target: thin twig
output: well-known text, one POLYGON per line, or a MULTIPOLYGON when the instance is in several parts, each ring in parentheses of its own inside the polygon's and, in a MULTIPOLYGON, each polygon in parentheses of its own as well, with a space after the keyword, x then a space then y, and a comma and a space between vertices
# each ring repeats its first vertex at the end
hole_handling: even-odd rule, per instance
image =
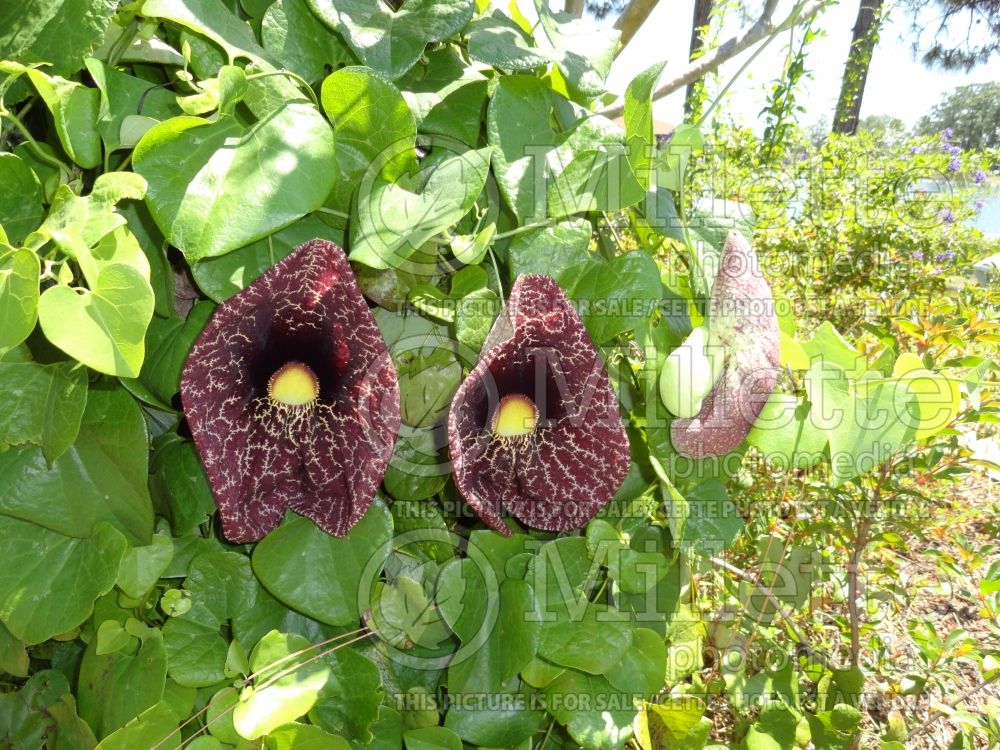
POLYGON ((790 614, 769 588, 757 584, 753 575, 746 571, 718 557, 710 557, 709 560, 714 564, 736 575, 752 585, 763 593, 774 606, 785 622, 796 641, 797 645, 813 657, 823 666, 830 669, 828 660, 814 649, 809 642, 794 623, 790 614))
MULTIPOLYGON (((999 671, 977 685, 963 692, 955 699, 944 705, 949 709, 953 709, 960 703, 965 701, 1000 678, 1000 673, 999 671)), ((933 724, 946 713, 941 711, 928 719, 919 727, 909 735, 911 739, 923 733, 933 724)))

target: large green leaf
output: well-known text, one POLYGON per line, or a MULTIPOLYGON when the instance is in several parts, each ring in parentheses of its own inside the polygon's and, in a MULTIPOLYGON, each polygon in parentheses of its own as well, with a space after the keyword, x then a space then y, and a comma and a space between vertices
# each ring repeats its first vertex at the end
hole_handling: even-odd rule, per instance
POLYGON ((496 148, 492 155, 493 167, 500 189, 515 215, 523 223, 546 219, 545 203, 545 161, 547 153, 554 148, 558 137, 551 124, 550 115, 552 107, 551 92, 539 79, 527 76, 504 76, 500 80, 490 100, 487 117, 488 142, 496 148))
POLYGON ((175 535, 182 536, 193 531, 217 509, 202 465, 192 442, 181 439, 175 434, 162 437, 154 443, 155 451, 150 465, 149 478, 150 492, 156 506, 157 513, 167 518, 175 535))
POLYGON ((42 365, 32 362, 0 363, 0 387, 7 400, 7 408, 0 415, 0 444, 16 445, 26 443, 41 445, 43 454, 49 462, 55 461, 76 441, 87 398, 87 377, 84 369, 65 363, 42 365))
POLYGON ((181 372, 191 347, 213 313, 215 306, 207 302, 198 302, 193 306, 186 319, 174 316, 169 318, 154 318, 147 331, 145 340, 147 354, 139 376, 140 382, 154 394, 163 404, 170 404, 174 395, 179 392, 181 372))
POLYGON ((604 343, 620 333, 633 329, 648 317, 662 297, 662 289, 656 264, 650 256, 643 252, 630 252, 605 264, 594 264, 576 280, 568 291, 570 297, 581 306, 582 319, 595 343, 604 343))
POLYGON ((364 572, 374 575, 381 569, 381 561, 373 556, 388 554, 384 544, 390 539, 392 530, 391 517, 383 502, 376 500, 359 523, 343 538, 334 537, 320 530, 311 520, 298 517, 285 522, 257 545, 253 555, 253 569, 262 584, 277 598, 289 606, 320 621, 335 625, 355 624, 360 618, 359 600, 368 601, 367 591, 359 592, 359 585, 374 585, 374 579, 363 580, 364 572))
POLYGON ((603 674, 613 687, 626 692, 643 693, 652 696, 659 692, 665 681, 667 650, 662 636, 647 628, 639 628, 631 630, 632 643, 624 653, 621 660, 603 674))
MULTIPOLYGON (((378 665, 353 647, 335 648, 322 659, 328 668, 327 680, 320 692, 317 703, 309 713, 309 719, 314 724, 358 744, 367 745, 373 741, 374 725, 378 718, 385 691, 382 686, 382 675, 378 665)), ((374 739, 382 739, 376 735, 374 739)))
POLYGON ((168 700, 162 700, 135 719, 100 742, 96 750, 135 750, 141 747, 177 747, 181 740, 178 730, 179 718, 168 700))
POLYGON ((352 223, 350 259, 374 268, 399 267, 426 242, 439 232, 452 226, 470 210, 484 187, 489 169, 490 148, 485 148, 446 158, 439 162, 428 175, 422 174, 393 183, 382 180, 376 181, 369 191, 361 190, 357 197, 358 212, 356 221, 352 223))
POLYGON ((804 378, 811 406, 809 418, 817 428, 826 431, 829 437, 831 468, 835 484, 875 469, 912 440, 915 430, 909 411, 917 405, 917 397, 904 384, 891 382, 874 384, 866 381, 864 390, 857 390, 859 384, 849 380, 844 369, 829 362, 820 361, 812 366, 804 378))
POLYGON ((621 143, 611 142, 569 152, 573 160, 549 183, 546 197, 548 214, 552 219, 590 211, 616 211, 633 205, 641 201, 645 193, 643 188, 637 180, 627 159, 625 147, 621 143))
POLYGON ((771 395, 747 437, 748 442, 760 451, 768 461, 782 468, 808 468, 820 462, 823 458, 829 435, 817 425, 810 416, 812 404, 792 394, 775 392, 771 395))
POLYGON ((82 67, 84 57, 99 44, 118 4, 115 0, 42 0, 28 3, 13 2, 0 5, 0 59, 15 60, 25 63, 44 61, 50 63, 52 73, 65 76, 76 72, 82 67))
POLYGON ((624 617, 612 609, 594 604, 588 607, 581 618, 560 620, 545 628, 538 649, 538 654, 554 664, 581 670, 591 674, 603 674, 616 665, 624 655, 631 641, 631 629, 624 617))
POLYGON ((99 522, 109 522, 135 543, 149 543, 152 530, 152 508, 146 484, 148 445, 146 425, 137 403, 122 389, 92 388, 89 392, 77 441, 49 466, 40 447, 32 445, 15 446, 0 454, 0 513, 32 522, 66 535, 85 538, 90 536, 99 522))
POLYGON ((478 18, 468 25, 468 51, 471 58, 500 70, 515 71, 528 71, 547 64, 552 60, 552 56, 534 45, 534 41, 510 18, 499 10, 495 10, 491 15, 478 18))
POLYGON ((744 524, 741 514, 729 499, 724 486, 720 481, 712 479, 700 484, 685 494, 689 513, 683 531, 682 539, 697 551, 709 554, 718 554, 729 548, 743 530, 744 524))
POLYGON ((38 227, 44 217, 41 186, 30 166, 17 156, 10 153, 0 153, 0 226, 6 234, 9 244, 18 245, 32 231, 38 227))
POLYGON ((39 70, 29 69, 25 72, 52 114, 57 136, 65 151, 76 164, 85 169, 99 166, 102 157, 101 142, 97 127, 100 98, 100 92, 74 81, 70 81, 58 76, 49 76, 39 70))
POLYGON ((228 642, 220 633, 221 628, 232 618, 252 605, 258 588, 246 556, 238 553, 218 550, 201 553, 192 560, 184 586, 190 597, 191 606, 186 612, 170 619, 163 629, 170 676, 183 686, 202 687, 220 682, 225 676, 225 665, 228 652, 228 642))
POLYGON ((587 101, 600 96, 605 90, 604 83, 617 53, 620 32, 588 18, 579 18, 568 12, 551 10, 551 0, 534 0, 542 28, 554 48, 553 56, 557 61, 570 93, 580 100, 587 101))
POLYGON ((447 46, 427 51, 424 60, 396 82, 412 112, 420 132, 446 136, 472 147, 478 145, 484 111, 488 96, 487 80, 480 70, 468 66, 456 47, 447 46))
POLYGON ((134 152, 133 166, 148 182, 147 204, 165 236, 191 260, 227 253, 269 234, 321 206, 338 178, 331 166, 335 156, 333 133, 325 119, 310 105, 292 101, 247 128, 232 116, 222 116, 214 122, 194 117, 177 117, 155 126, 142 137, 134 152))
POLYGON ((278 728, 269 733, 264 741, 267 750, 351 750, 351 745, 341 737, 327 733, 318 727, 304 724, 292 723, 278 728))
POLYGON ((462 750, 463 746, 461 738, 451 730, 441 726, 431 726, 414 729, 404 732, 403 737, 406 750, 462 750))
POLYGON ((449 667, 449 686, 458 693, 499 692, 534 656, 539 646, 541 618, 531 586, 524 581, 506 580, 493 592, 482 575, 474 575, 470 563, 454 561, 448 564, 440 575, 436 594, 446 618, 451 617, 452 627, 466 646, 452 661, 449 667), (494 622, 484 635, 481 625, 471 616, 470 606, 486 614, 487 622, 494 622), (455 619, 456 602, 461 604, 460 615, 455 619), (494 614, 488 614, 492 607, 494 614))
POLYGON ((372 3, 364 0, 308 0, 310 7, 325 23, 334 28, 346 39, 360 59, 368 66, 395 79, 402 75, 417 62, 428 43, 441 41, 463 28, 473 15, 474 5, 473 0, 411 0, 395 11, 384 3, 372 3))
POLYGON ((656 143, 653 126, 653 117, 651 95, 657 81, 667 62, 661 61, 654 64, 637 75, 627 86, 624 99, 624 121, 629 159, 637 179, 644 188, 648 188, 653 180, 653 165, 656 143))
POLYGON ((153 314, 154 298, 147 271, 146 275, 132 266, 122 263, 110 263, 98 269, 89 289, 57 285, 46 290, 39 299, 38 312, 42 330, 50 341, 75 359, 101 372, 124 377, 135 377, 139 374, 145 354, 144 338, 147 326, 153 314))
POLYGON ((588 262, 591 258, 588 248, 592 233, 592 228, 589 222, 584 219, 565 220, 552 226, 542 227, 518 234, 511 242, 508 252, 511 282, 520 274, 546 274, 559 281, 566 270, 576 265, 588 262))
POLYGON ((62 672, 54 669, 45 669, 37 672, 17 691, 6 692, 0 696, 0 742, 6 748, 39 748, 44 747, 48 750, 92 750, 96 745, 96 739, 88 726, 77 714, 75 702, 66 677, 62 672))
POLYGON ((413 115, 396 86, 373 69, 353 65, 334 72, 324 80, 321 91, 323 109, 333 124, 336 141, 336 159, 340 174, 328 201, 336 208, 345 211, 350 208, 353 192, 363 180, 370 185, 375 178, 391 181, 416 170, 415 140, 416 128, 413 115))
POLYGON ((36 323, 39 292, 40 263, 37 255, 31 250, 22 248, 14 251, 0 251, 0 355, 21 343, 29 336, 36 323))
POLYGON ((0 619, 14 636, 29 644, 40 643, 79 625, 90 615, 97 597, 107 592, 114 585, 119 565, 127 544, 122 534, 106 523, 99 523, 94 527, 92 536, 84 539, 68 537, 46 528, 8 516, 0 515, 0 557, 5 563, 0 569, 0 619))
POLYGON ((614 750, 623 746, 633 733, 633 721, 637 712, 633 705, 634 691, 622 692, 615 689, 604 677, 591 675, 571 669, 556 678, 545 689, 546 703, 551 714, 564 726, 574 740, 588 750, 614 750))
MULTIPOLYGON (((287 256, 298 246, 310 240, 319 238, 331 240, 343 245, 343 237, 341 232, 332 228, 311 214, 276 232, 239 249, 221 256, 203 259, 193 265, 192 274, 200 289, 213 300, 221 302, 236 294, 255 280, 266 270, 287 256)), ((341 146, 338 142, 338 155, 341 146)))
POLYGON ((318 81, 327 68, 336 69, 356 62, 354 55, 340 37, 329 32, 310 10, 305 0, 278 0, 268 7, 261 22, 260 36, 264 48, 286 67, 311 83, 318 81))
POLYGON ((158 628, 147 628, 134 619, 128 622, 124 631, 128 647, 104 654, 99 654, 99 639, 92 640, 81 661, 77 692, 80 714, 94 730, 98 738, 105 737, 160 701, 163 696, 167 668, 162 633, 158 628), (132 651, 137 638, 141 645, 137 651, 132 651))

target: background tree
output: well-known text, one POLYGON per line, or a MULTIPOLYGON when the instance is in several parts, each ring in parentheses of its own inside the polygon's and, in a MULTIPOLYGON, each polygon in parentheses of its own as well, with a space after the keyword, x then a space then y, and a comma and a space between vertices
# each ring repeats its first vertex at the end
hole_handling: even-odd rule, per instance
POLYGON ((887 146, 895 146, 907 137, 907 127, 903 120, 894 116, 882 114, 865 117, 859 122, 858 131, 868 133, 874 136, 883 144, 887 146))
POLYGON ((952 130, 951 142, 965 149, 984 149, 1000 147, 1000 83, 991 82, 961 86, 946 96, 926 115, 917 124, 917 131, 922 134, 931 134, 948 128, 952 130))
POLYGON ((833 122, 833 133, 852 134, 857 130, 861 106, 872 55, 879 39, 879 30, 885 19, 882 9, 885 0, 861 0, 853 32, 852 40, 844 73, 833 122))
POLYGON ((1000 0, 905 0, 912 14, 912 27, 915 37, 913 48, 915 53, 922 53, 922 61, 929 66, 938 66, 947 69, 972 69, 975 65, 987 62, 994 53, 1000 52, 1000 0), (928 31, 932 37, 929 44, 923 43, 928 31), (929 15, 933 21, 927 21, 929 15))
MULTIPOLYGON (((700 57, 703 51, 713 8, 714 0, 695 0, 694 5, 692 23, 692 30, 689 48, 689 63, 700 57)), ((697 92, 703 83, 699 81, 688 84, 685 95, 684 110, 686 116, 690 115, 696 107, 697 92)))

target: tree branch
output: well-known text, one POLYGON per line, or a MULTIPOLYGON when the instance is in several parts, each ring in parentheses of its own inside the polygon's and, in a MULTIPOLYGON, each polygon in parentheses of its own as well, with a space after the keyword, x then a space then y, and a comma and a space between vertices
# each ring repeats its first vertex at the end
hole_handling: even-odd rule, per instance
POLYGON ((616 57, 632 39, 638 30, 650 15, 660 0, 632 0, 616 21, 614 27, 621 32, 620 45, 616 57))
MULTIPOLYGON (((812 0, 796 7, 780 24, 774 24, 773 13, 778 0, 767 0, 763 12, 757 21, 741 35, 735 35, 688 66, 686 70, 654 91, 651 97, 653 101, 660 99, 698 80, 724 63, 777 32, 805 22, 810 19, 829 4, 829 0, 812 0)), ((605 117, 614 118, 624 114, 624 104, 620 104, 601 112, 605 117)))

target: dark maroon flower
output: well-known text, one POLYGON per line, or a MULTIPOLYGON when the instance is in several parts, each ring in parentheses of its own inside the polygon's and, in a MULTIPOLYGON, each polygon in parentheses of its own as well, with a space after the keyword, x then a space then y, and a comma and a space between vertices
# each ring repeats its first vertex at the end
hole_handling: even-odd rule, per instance
MULTIPOLYGON (((671 424, 671 441, 678 454, 697 459, 724 454, 736 448, 747 435, 773 390, 777 379, 780 356, 780 341, 774 302, 768 282, 761 272, 756 254, 747 240, 734 230, 727 236, 706 317, 707 332, 704 336, 711 371, 720 363, 720 373, 712 372, 709 377, 714 384, 695 415, 689 418, 677 418, 671 424)), ((661 382, 661 393, 670 386, 661 382)), ((698 381, 699 373, 694 373, 693 380, 698 381)))
POLYGON ((317 239, 303 244, 240 293, 220 305, 194 345, 183 370, 181 393, 185 413, 217 503, 226 539, 237 544, 258 540, 279 524, 286 508, 308 517, 329 534, 344 535, 365 513, 383 476, 400 423, 398 380, 386 347, 342 250, 331 242, 317 239))
POLYGON ((629 446, 615 395, 601 359, 576 312, 556 282, 547 276, 521 275, 514 284, 507 309, 494 324, 477 365, 459 388, 450 407, 448 430, 454 478, 458 489, 486 523, 503 534, 511 533, 501 518, 503 508, 531 527, 548 530, 566 530, 581 526, 612 498, 629 470, 629 446))

